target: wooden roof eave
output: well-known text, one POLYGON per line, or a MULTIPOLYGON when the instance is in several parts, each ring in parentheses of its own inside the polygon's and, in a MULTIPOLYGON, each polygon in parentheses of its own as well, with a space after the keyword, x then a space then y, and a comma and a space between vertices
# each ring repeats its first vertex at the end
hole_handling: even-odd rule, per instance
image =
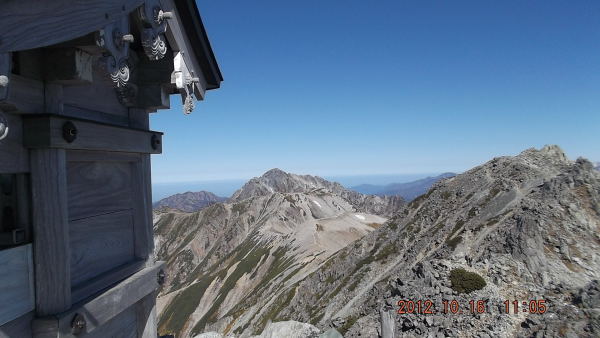
MULTIPOLYGON (((87 0, 85 4, 74 0, 58 0, 40 3, 34 0, 10 0, 2 4, 0 14, 0 54, 54 45, 69 41, 109 27, 119 21, 144 4, 149 8, 159 3, 162 10, 173 14, 167 22, 165 37, 176 58, 181 53, 179 61, 183 69, 179 69, 180 82, 176 81, 178 69, 175 69, 171 82, 181 94, 183 99, 194 97, 199 100, 203 100, 205 91, 218 88, 223 79, 194 0, 87 0), (183 86, 176 85, 183 82, 183 86)), ((119 59, 127 55, 118 55, 119 59)))

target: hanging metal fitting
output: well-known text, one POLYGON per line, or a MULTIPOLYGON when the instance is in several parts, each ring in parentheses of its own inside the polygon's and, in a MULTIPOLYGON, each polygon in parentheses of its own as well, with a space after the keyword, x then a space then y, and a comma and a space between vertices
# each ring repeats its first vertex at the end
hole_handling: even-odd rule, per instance
POLYGON ((161 10, 160 9, 157 15, 157 19, 158 23, 162 22, 164 20, 168 20, 173 18, 174 16, 173 12, 165 12, 161 10))

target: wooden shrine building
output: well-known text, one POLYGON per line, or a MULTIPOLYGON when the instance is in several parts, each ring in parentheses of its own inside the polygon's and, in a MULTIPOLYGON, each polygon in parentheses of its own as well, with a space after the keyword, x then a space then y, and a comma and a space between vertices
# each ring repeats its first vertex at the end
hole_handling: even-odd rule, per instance
POLYGON ((153 250, 150 155, 162 153, 162 133, 149 130, 149 113, 168 108, 170 94, 181 94, 185 114, 194 110, 194 100, 202 100, 207 90, 218 88, 222 78, 194 0, 2 0, 0 4, 0 337, 157 337, 155 304, 157 291, 164 278, 163 263, 155 260, 153 250))

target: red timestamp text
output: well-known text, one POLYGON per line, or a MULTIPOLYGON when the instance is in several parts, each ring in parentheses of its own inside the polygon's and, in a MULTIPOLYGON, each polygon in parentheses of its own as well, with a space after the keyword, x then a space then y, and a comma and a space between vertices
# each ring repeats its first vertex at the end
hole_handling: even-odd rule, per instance
POLYGON ((473 314, 484 313, 487 311, 487 302, 483 300, 470 300, 467 307, 462 307, 457 300, 443 300, 439 312, 434 306, 433 300, 419 300, 415 301, 411 300, 399 300, 397 304, 399 308, 397 311, 398 314, 434 314, 440 312, 446 314, 450 313, 453 314, 460 314, 468 311, 473 314))

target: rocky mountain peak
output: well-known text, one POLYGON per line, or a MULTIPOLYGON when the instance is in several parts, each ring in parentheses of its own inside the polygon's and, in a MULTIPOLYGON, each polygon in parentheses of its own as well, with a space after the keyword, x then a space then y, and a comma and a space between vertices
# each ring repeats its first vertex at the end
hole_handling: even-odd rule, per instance
POLYGON ((300 175, 288 173, 278 168, 274 168, 264 173, 262 176, 253 178, 246 183, 242 188, 233 194, 232 200, 240 201, 255 196, 263 196, 275 193, 306 193, 313 190, 324 189, 330 191, 345 189, 337 183, 330 182, 320 177, 308 175, 300 175))
POLYGON ((557 145, 547 145, 539 149, 531 148, 524 151, 518 156, 520 157, 529 158, 533 160, 538 160, 542 158, 547 161, 555 162, 556 163, 567 164, 571 162, 567 157, 563 150, 557 145))

